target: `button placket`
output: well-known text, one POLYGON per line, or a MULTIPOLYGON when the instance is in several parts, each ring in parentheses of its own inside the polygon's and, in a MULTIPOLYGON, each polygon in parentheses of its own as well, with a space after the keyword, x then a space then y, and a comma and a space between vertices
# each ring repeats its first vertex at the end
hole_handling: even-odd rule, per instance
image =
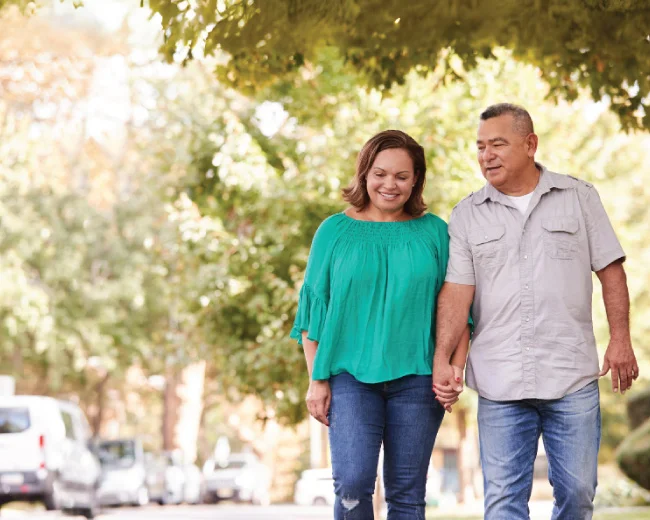
POLYGON ((521 317, 520 337, 523 361, 523 398, 535 397, 536 387, 536 369, 535 352, 533 347, 534 329, 534 306, 534 295, 531 289, 533 280, 533 269, 530 226, 523 222, 519 253, 521 317))

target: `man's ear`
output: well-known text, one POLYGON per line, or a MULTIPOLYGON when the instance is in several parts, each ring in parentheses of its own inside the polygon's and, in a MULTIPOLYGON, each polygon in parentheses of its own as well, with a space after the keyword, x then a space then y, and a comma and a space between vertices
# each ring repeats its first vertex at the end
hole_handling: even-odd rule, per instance
POLYGON ((533 133, 529 133, 525 140, 527 149, 527 153, 530 158, 533 158, 537 150, 538 144, 538 136, 533 133))

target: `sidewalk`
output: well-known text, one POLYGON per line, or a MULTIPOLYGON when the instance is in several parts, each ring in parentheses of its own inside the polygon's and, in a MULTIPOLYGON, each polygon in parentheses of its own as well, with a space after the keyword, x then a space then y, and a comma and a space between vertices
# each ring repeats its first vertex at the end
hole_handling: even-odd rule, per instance
MULTIPOLYGON (((482 501, 477 501, 469 504, 456 505, 447 507, 431 508, 427 508, 427 519, 434 519, 438 518, 445 519, 457 518, 462 519, 483 519, 483 505, 482 501)), ((551 517, 551 513, 553 508, 553 500, 536 500, 530 502, 530 506, 531 520, 547 520, 551 517)))

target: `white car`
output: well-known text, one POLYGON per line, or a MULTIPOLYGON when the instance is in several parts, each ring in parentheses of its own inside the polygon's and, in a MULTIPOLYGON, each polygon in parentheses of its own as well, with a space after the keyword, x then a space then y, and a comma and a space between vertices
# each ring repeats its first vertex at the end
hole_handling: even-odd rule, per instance
POLYGON ((62 509, 65 513, 79 514, 92 519, 97 512, 96 491, 101 473, 99 462, 91 450, 91 432, 85 416, 78 406, 72 403, 41 396, 0 396, 0 506, 13 500, 36 502, 43 502, 47 510, 62 509))
POLYGON ((187 464, 183 466, 184 475, 183 500, 186 504, 198 504, 202 502, 204 484, 203 479, 203 475, 200 469, 195 464, 187 464))
POLYGON ((238 502, 246 502, 258 505, 268 505, 270 501, 271 472, 253 453, 236 453, 229 455, 227 460, 219 462, 212 459, 206 461, 203 470, 205 480, 204 485, 204 502, 215 503, 221 500, 232 500, 238 502))
POLYGON ((299 505, 333 505, 335 500, 334 485, 331 468, 324 468, 322 469, 311 469, 303 471, 300 478, 295 485, 294 502, 299 505))
POLYGON ((130 505, 143 506, 149 504, 149 491, 146 479, 146 471, 144 459, 144 451, 140 440, 133 438, 128 439, 106 440, 98 443, 97 452, 102 468, 102 475, 101 484, 98 490, 98 499, 101 505, 112 506, 130 505))

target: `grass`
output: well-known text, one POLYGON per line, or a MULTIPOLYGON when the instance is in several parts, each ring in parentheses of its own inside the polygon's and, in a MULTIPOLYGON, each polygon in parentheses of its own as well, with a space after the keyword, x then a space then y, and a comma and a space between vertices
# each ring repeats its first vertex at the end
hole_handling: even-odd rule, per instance
POLYGON ((627 520, 650 520, 650 508, 630 508, 617 512, 604 512, 599 514, 595 514, 594 517, 595 520, 608 520, 621 519, 625 518, 627 520))

